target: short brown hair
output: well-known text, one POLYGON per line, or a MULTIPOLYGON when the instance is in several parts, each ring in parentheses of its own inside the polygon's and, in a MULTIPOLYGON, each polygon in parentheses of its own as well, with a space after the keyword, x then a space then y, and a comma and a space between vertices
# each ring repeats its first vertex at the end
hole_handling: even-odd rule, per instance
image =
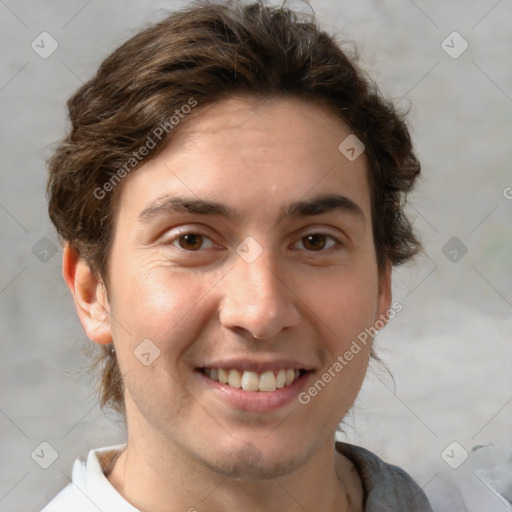
MULTIPOLYGON (((404 114, 398 113, 391 102, 383 98, 375 84, 341 48, 334 37, 321 30, 312 15, 300 14, 283 6, 267 6, 263 0, 247 5, 229 1, 201 1, 171 15, 136 34, 105 59, 94 77, 80 87, 67 103, 72 128, 49 160, 49 178, 47 187, 50 217, 62 241, 68 242, 88 263, 93 271, 108 284, 108 259, 117 204, 122 185, 113 186, 128 162, 159 126, 193 99, 196 105, 185 122, 209 105, 239 93, 257 96, 292 95, 325 105, 342 119, 365 145, 372 206, 373 234, 379 272, 389 263, 399 265, 418 253, 422 247, 403 211, 405 198, 420 172, 420 165, 414 153, 404 114), (98 197, 100 189, 110 191, 98 197)), ((102 376, 99 386, 101 408, 108 405, 124 413, 123 385, 115 354, 103 345, 94 365, 102 365, 102 376)), ((177 126, 147 151, 145 161, 155 156, 171 138, 177 126)))

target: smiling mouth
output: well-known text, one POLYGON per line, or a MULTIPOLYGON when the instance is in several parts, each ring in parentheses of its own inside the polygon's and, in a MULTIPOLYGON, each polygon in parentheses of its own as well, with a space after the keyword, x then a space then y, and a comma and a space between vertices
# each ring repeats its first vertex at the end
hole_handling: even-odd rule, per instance
POLYGON ((285 388, 293 384, 293 382, 308 372, 307 370, 286 369, 282 369, 275 371, 267 371, 260 373, 245 370, 217 368, 201 368, 198 370, 212 380, 231 387, 245 391, 273 392, 277 389, 285 388))

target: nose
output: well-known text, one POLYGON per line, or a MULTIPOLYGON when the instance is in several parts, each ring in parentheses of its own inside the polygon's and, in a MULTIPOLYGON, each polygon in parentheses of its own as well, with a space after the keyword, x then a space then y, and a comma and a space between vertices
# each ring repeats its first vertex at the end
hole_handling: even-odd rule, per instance
POLYGON ((297 326, 300 319, 300 312, 297 307, 300 302, 299 293, 290 282, 289 275, 285 273, 282 267, 277 264, 275 257, 270 250, 265 250, 256 260, 249 263, 236 255, 234 266, 226 276, 223 282, 223 295, 220 306, 220 322, 226 328, 237 331, 243 330, 245 335, 257 339, 271 339, 277 336, 280 332, 297 326))

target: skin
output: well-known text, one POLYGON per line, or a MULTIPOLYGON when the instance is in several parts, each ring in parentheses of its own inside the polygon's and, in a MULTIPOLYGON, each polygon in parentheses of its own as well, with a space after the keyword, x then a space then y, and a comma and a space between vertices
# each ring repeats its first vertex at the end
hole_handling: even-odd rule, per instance
POLYGON ((334 449, 334 432, 353 404, 363 382, 369 360, 370 342, 305 406, 294 400, 273 411, 249 412, 236 409, 199 378, 194 368, 222 358, 243 357, 267 361, 278 357, 307 363, 314 368, 302 390, 307 390, 349 347, 356 336, 385 315, 391 304, 390 266, 379 275, 372 234, 371 207, 365 154, 351 162, 340 153, 337 147, 352 131, 326 107, 292 97, 265 99, 234 97, 217 103, 182 125, 164 151, 125 179, 115 222, 115 234, 109 262, 108 296, 104 285, 68 245, 64 252, 64 277, 74 297, 80 319, 89 338, 99 344, 114 342, 125 386, 128 443, 107 478, 131 504, 144 511, 222 510, 271 511, 361 511, 363 495, 361 480, 351 462, 334 449), (213 200, 240 211, 240 217, 232 219, 219 215, 167 212, 144 223, 136 218, 149 204, 166 194, 213 200), (334 192, 347 197, 361 208, 366 221, 345 210, 279 220, 280 207, 321 194, 334 192), (150 339, 162 353, 150 366, 144 366, 133 354, 143 339, 150 339), (254 238, 263 249, 259 257, 249 264, 235 250, 248 235, 254 238), (253 464, 244 464, 239 455, 249 441, 260 458, 253 464), (183 233, 204 235, 187 243, 183 233), (326 234, 312 244, 306 234, 326 234))

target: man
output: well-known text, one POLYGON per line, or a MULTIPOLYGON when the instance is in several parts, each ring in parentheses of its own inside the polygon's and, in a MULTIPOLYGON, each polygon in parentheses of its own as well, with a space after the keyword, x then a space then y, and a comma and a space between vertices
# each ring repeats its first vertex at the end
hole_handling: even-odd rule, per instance
POLYGON ((400 307, 391 298, 391 268, 416 255, 420 246, 402 210, 403 200, 420 171, 404 121, 326 33, 320 31, 314 21, 283 8, 272 8, 259 3, 243 6, 236 2, 200 3, 175 14, 137 34, 106 59, 96 75, 68 101, 72 130, 50 160, 49 213, 64 243, 63 272, 87 336, 102 349, 101 405, 111 405, 127 418, 127 444, 90 451, 87 462, 76 461, 72 481, 44 510, 181 511, 259 510, 272 511, 432 511, 425 495, 409 475, 362 448, 335 441, 334 432, 356 400, 372 353, 373 336, 400 307))

